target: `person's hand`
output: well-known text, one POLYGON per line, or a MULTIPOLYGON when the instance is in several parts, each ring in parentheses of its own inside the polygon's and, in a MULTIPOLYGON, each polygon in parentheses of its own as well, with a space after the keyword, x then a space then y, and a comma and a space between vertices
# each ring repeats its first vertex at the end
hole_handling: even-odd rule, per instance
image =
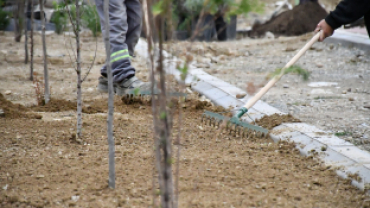
POLYGON ((325 38, 330 37, 333 33, 334 31, 331 26, 327 24, 325 20, 324 19, 320 21, 315 30, 315 32, 319 32, 321 31, 319 40, 320 42, 324 40, 325 38))

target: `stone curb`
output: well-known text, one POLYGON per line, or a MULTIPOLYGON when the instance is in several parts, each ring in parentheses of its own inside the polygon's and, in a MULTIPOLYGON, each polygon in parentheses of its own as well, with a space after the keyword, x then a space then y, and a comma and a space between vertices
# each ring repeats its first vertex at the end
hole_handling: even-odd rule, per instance
MULTIPOLYGON (((343 178, 350 178, 353 185, 362 190, 366 189, 370 189, 370 154, 366 151, 361 150, 352 144, 335 136, 331 133, 323 131, 316 127, 305 123, 284 123, 270 131, 270 138, 276 142, 281 140, 295 142, 297 148, 303 156, 314 156, 320 159, 327 165, 339 170, 336 171, 339 176, 343 178), (360 181, 353 175, 357 174, 361 179, 360 181)), ((205 96, 217 105, 227 108, 231 107, 234 109, 243 106, 252 96, 247 96, 242 99, 237 99, 236 94, 247 94, 242 90, 232 85, 207 73, 191 64, 189 68, 189 74, 185 82, 190 84, 192 89, 205 96)), ((263 117, 265 115, 284 114, 275 108, 262 101, 258 101, 249 111, 247 116, 243 116, 241 119, 247 122, 263 117)), ((177 57, 171 57, 170 61, 166 61, 166 69, 167 73, 172 74, 180 81, 180 73, 176 68, 177 57)), ((136 48, 137 53, 142 57, 147 58, 147 46, 144 40, 140 40, 136 48)), ((166 54, 167 58, 170 55, 166 54)))
POLYGON ((324 42, 327 43, 331 43, 340 44, 347 47, 355 47, 363 50, 367 52, 370 52, 370 41, 369 36, 364 35, 362 34, 358 34, 350 32, 340 29, 339 29, 334 32, 333 36, 326 38, 324 42))

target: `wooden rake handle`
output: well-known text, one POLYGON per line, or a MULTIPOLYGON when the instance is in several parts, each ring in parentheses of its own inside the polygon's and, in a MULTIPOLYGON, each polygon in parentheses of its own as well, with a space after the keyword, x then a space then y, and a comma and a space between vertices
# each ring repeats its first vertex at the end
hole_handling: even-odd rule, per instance
POLYGON ((314 43, 318 41, 321 32, 318 32, 296 55, 285 65, 280 74, 273 77, 257 94, 246 103, 244 107, 248 109, 250 109, 263 95, 267 93, 269 89, 273 87, 275 83, 279 81, 284 74, 286 69, 292 66, 314 43))

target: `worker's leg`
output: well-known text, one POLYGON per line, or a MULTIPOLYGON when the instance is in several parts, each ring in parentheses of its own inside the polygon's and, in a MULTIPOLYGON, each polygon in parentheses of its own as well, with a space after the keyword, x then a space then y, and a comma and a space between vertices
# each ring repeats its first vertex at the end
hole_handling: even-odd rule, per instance
POLYGON ((128 47, 129 53, 132 56, 134 56, 134 49, 139 39, 141 33, 142 13, 141 5, 139 1, 140 0, 126 0, 125 2, 127 10, 127 17, 128 29, 126 37, 126 43, 128 47))
MULTIPOLYGON (((95 0, 98 13, 100 17, 103 35, 105 34, 105 25, 106 21, 109 21, 110 31, 109 39, 111 48, 110 56, 112 68, 114 87, 116 94, 121 95, 129 93, 134 89, 139 89, 139 92, 150 90, 150 83, 146 83, 141 81, 135 77, 135 69, 131 65, 129 52, 126 40, 128 29, 127 9, 125 0, 109 0, 109 20, 105 20, 104 15, 104 0, 95 0)), ((102 76, 99 79, 98 90, 105 92, 109 91, 108 90, 107 72, 104 66, 101 71, 102 76)), ((137 37, 135 42, 134 38, 128 42, 134 43, 132 47, 137 43, 137 37)))
MULTIPOLYGON (((122 82, 122 81, 135 75, 135 69, 131 65, 128 49, 126 42, 126 37, 128 29, 126 4, 124 0, 110 0, 109 3, 109 38, 111 50, 111 61, 112 67, 113 81, 116 83, 122 82)), ((104 0, 95 0, 96 5, 97 9, 101 22, 102 35, 105 35, 105 22, 108 21, 104 19, 104 0)), ((101 73, 105 78, 107 75, 106 69, 104 66, 101 71, 101 73)))

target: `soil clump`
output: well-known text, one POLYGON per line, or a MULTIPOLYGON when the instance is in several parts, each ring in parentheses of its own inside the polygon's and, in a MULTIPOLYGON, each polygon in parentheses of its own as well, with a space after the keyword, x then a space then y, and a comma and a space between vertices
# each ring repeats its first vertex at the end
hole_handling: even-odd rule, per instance
MULTIPOLYGON (((51 99, 48 103, 42 106, 37 106, 31 107, 32 110, 38 112, 52 112, 71 111, 76 111, 77 109, 77 102, 73 102, 68 100, 58 99, 51 99)), ((82 111, 83 113, 92 114, 97 113, 101 113, 105 111, 99 107, 89 106, 91 105, 87 106, 83 106, 82 111)))
POLYGON ((302 122, 298 119, 293 117, 292 115, 288 114, 286 115, 274 114, 270 116, 265 115, 262 118, 255 121, 258 125, 269 130, 273 129, 273 128, 282 124, 283 123, 293 123, 302 122))
POLYGON ((255 24, 252 29, 251 36, 254 37, 259 37, 264 36, 267 31, 271 32, 276 35, 293 36, 301 35, 310 32, 314 30, 318 22, 326 17, 327 13, 324 8, 322 8, 320 4, 316 2, 307 2, 300 5, 294 7, 292 10, 286 11, 282 13, 263 24, 255 24))
POLYGON ((8 101, 0 92, 0 109, 2 109, 4 113, 1 116, 0 114, 0 118, 18 119, 18 118, 37 119, 41 119, 42 117, 43 116, 33 113, 29 112, 29 109, 22 105, 18 104, 14 104, 10 101, 8 101))

